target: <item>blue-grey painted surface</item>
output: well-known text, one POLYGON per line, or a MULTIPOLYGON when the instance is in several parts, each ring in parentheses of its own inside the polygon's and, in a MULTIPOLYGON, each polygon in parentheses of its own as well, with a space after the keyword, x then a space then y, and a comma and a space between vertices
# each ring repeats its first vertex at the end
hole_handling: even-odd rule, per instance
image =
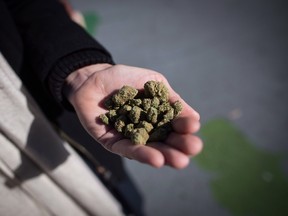
MULTIPOLYGON (((275 153, 288 151, 288 116, 287 112, 288 108, 288 9, 286 1, 248 0, 205 0, 201 1, 187 0, 162 0, 154 1, 110 0, 106 1, 88 0, 79 1, 73 0, 73 4, 82 11, 95 11, 100 18, 100 23, 97 29, 97 39, 111 51, 117 63, 145 67, 156 70, 164 74, 173 86, 188 103, 201 113, 203 124, 217 117, 223 117, 229 119, 257 147, 275 153)), ((215 200, 209 186, 212 175, 199 167, 193 160, 190 166, 182 171, 178 171, 167 168, 157 170, 127 159, 127 167, 145 196, 148 215, 154 216, 163 215, 167 216, 182 215, 233 215, 230 211, 215 200)), ((283 170, 287 170, 288 159, 283 165, 283 170)))

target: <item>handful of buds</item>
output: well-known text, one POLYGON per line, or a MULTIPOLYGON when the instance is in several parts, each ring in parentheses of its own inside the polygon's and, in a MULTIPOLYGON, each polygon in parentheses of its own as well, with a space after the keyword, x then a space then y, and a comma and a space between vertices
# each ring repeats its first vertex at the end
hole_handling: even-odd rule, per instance
POLYGON ((104 124, 113 126, 118 132, 123 133, 124 136, 131 139, 134 144, 140 144, 144 145, 148 142, 162 141, 166 139, 169 134, 172 130, 171 121, 180 114, 183 105, 178 101, 171 104, 168 100, 169 94, 167 87, 161 82, 153 81, 149 81, 144 84, 144 92, 140 92, 135 88, 128 86, 124 86, 105 102, 105 106, 109 111, 106 113, 99 116, 104 124))

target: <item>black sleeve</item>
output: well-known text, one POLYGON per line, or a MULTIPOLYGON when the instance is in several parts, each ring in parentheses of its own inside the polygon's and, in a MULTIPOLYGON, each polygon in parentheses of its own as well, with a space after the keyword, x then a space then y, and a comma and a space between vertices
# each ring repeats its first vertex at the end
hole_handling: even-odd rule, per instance
POLYGON ((47 86, 54 97, 60 102, 63 100, 62 95, 62 88, 65 78, 72 72, 80 68, 91 64, 102 63, 108 63, 113 64, 112 58, 105 48, 93 38, 81 27, 72 21, 61 4, 56 0, 5 0, 7 6, 16 24, 22 38, 26 57, 31 65, 35 74, 42 83, 47 86))

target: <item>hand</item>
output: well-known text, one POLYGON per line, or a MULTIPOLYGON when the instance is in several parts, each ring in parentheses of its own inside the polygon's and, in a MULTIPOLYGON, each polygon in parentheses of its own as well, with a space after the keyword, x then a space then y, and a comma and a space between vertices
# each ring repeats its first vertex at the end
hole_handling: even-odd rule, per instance
POLYGON ((199 153, 202 148, 202 142, 198 137, 192 134, 199 130, 200 126, 200 115, 190 107, 170 86, 164 76, 157 72, 146 69, 122 65, 97 64, 86 67, 74 72, 67 77, 66 84, 70 90, 67 96, 68 99, 75 109, 78 116, 83 126, 91 136, 108 150, 119 155, 145 163, 155 167, 160 167, 165 164, 178 169, 186 167, 189 163, 190 157, 199 153), (104 101, 110 95, 121 88, 124 84, 139 89, 143 88, 145 82, 150 80, 161 81, 168 87, 170 96, 169 100, 172 102, 179 100, 183 105, 183 109, 180 115, 172 121, 172 126, 174 130, 168 137, 164 143, 156 142, 145 145, 136 145, 112 128, 105 125, 99 122, 98 115, 108 112, 104 107, 104 101))

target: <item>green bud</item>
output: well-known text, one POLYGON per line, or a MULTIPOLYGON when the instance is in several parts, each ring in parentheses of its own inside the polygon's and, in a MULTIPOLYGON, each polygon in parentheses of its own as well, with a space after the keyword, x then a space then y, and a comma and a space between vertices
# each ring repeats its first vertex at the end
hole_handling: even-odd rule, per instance
POLYGON ((125 126, 127 121, 127 117, 123 115, 119 116, 121 117, 118 117, 114 124, 115 129, 119 132, 122 132, 125 126))
POLYGON ((109 119, 106 114, 101 114, 99 117, 104 124, 109 125, 109 119))
POLYGON ((147 112, 147 119, 150 123, 155 124, 157 123, 158 114, 158 110, 155 108, 154 107, 150 107, 148 111, 147 112))
POLYGON ((172 106, 174 109, 174 117, 177 117, 181 112, 183 108, 183 106, 180 101, 176 101, 176 102, 172 104, 172 106))
POLYGON ((145 145, 149 137, 149 135, 145 128, 138 128, 134 129, 134 130, 131 135, 131 141, 136 144, 145 145))
POLYGON ((116 106, 120 106, 124 105, 127 101, 132 99, 137 95, 138 91, 138 90, 132 87, 128 86, 123 86, 117 93, 112 96, 112 99, 114 103, 116 106))
POLYGON ((110 110, 109 110, 107 114, 106 114, 109 119, 111 122, 115 122, 115 121, 117 117, 117 111, 114 109, 110 110))
POLYGON ((144 98, 142 104, 143 109, 146 111, 148 111, 151 106, 152 102, 153 101, 149 98, 144 98))
POLYGON ((148 133, 152 131, 153 127, 154 126, 150 123, 146 121, 141 121, 137 126, 137 128, 145 128, 148 133))
POLYGON ((131 124, 127 124, 124 130, 124 135, 127 137, 131 137, 131 135, 134 130, 134 124, 130 123, 131 124))
POLYGON ((168 97, 169 93, 167 87, 163 84, 165 83, 154 81, 149 81, 144 84, 144 89, 146 96, 151 98, 156 97, 157 97, 161 100, 159 101, 168 101, 168 97))
POLYGON ((129 113, 129 117, 133 124, 134 123, 139 123, 143 110, 139 107, 138 106, 134 106, 133 108, 132 106, 132 109, 129 113))
POLYGON ((132 99, 128 101, 128 104, 133 107, 134 106, 141 106, 142 102, 142 100, 140 99, 132 99))
POLYGON ((131 106, 126 104, 126 105, 123 106, 119 108, 118 113, 122 115, 125 115, 129 113, 132 109, 132 107, 131 106))
POLYGON ((163 141, 167 138, 169 134, 172 130, 172 127, 170 123, 167 123, 165 124, 160 127, 158 127, 151 133, 148 141, 150 142, 154 142, 163 141))

